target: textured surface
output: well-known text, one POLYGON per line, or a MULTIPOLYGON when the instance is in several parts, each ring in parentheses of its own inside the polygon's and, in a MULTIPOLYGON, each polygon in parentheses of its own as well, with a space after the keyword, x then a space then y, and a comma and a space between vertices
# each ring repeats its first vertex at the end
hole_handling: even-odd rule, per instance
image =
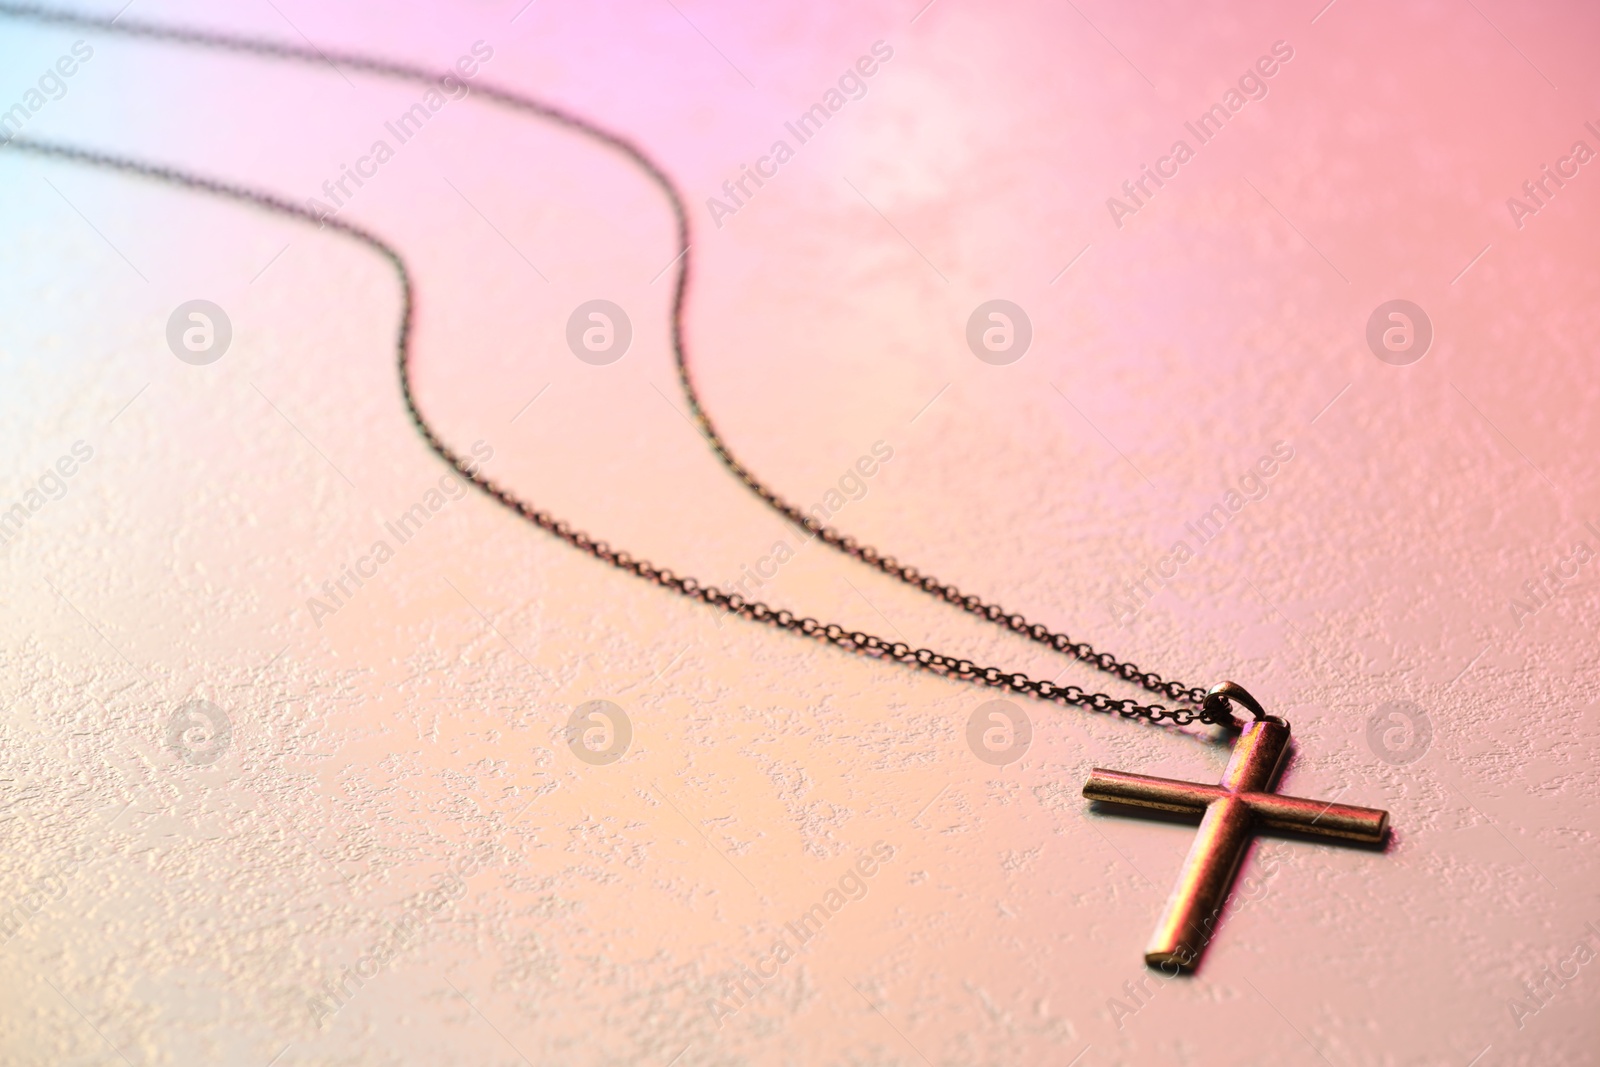
MULTIPOLYGON (((691 200, 697 267, 688 328, 707 405, 746 462, 799 502, 820 501, 877 441, 894 450, 837 524, 939 576, 1194 685, 1234 677, 1295 725, 1288 792, 1391 809, 1396 832, 1387 854, 1268 838, 1198 975, 1168 983, 1140 955, 1193 829, 1090 812, 1078 793, 1092 765, 1214 782, 1228 752, 1202 739, 1024 701, 1032 746, 1009 766, 975 759, 967 721, 994 693, 866 661, 712 613, 582 557, 476 496, 446 499, 404 545, 387 531, 444 473, 404 422, 391 361, 397 288, 375 256, 332 235, 169 189, 2 151, 0 510, 9 510, 77 440, 94 452, 1 554, 0 1060, 21 1064, 1000 1064, 1581 1064, 1594 1056, 1598 900, 1595 504, 1598 172, 1588 164, 1518 229, 1504 201, 1594 132, 1596 15, 1578 5, 1180 5, 1134 14, 1113 4, 917 5, 558 4, 193 6, 142 0, 130 13, 446 64, 486 41, 483 77, 557 100, 639 140, 691 200), (881 39, 894 56, 750 201, 716 227, 704 204, 881 39), (1281 39, 1295 57, 1120 228, 1105 203, 1281 39), (1127 591, 1280 441, 1293 458, 1129 619, 1127 591), (1380 363, 1362 332, 1374 307, 1396 297, 1420 303, 1437 333, 1420 363, 1380 363), (179 363, 163 338, 173 308, 201 296, 227 309, 235 339, 214 365, 179 363), (972 309, 997 296, 1027 309, 1033 347, 1007 367, 979 362, 964 341, 972 309), (572 709, 599 698, 625 709, 633 737, 616 763, 581 762, 564 741, 572 709), (175 710, 198 698, 224 709, 231 730, 219 759, 198 765, 168 735, 175 710), (748 1004, 731 990, 815 904, 840 906, 748 1004), (308 603, 381 540, 396 551, 331 617, 308 603), (1404 765, 1384 756, 1420 738, 1368 723, 1394 701, 1429 717, 1427 751, 1404 765), (879 841, 893 859, 850 877, 879 841)), ((660 198, 613 154, 468 99, 448 104, 344 209, 401 247, 416 268, 420 400, 450 441, 492 447, 491 474, 597 536, 707 581, 736 580, 792 534, 724 473, 682 416, 665 342, 670 219, 660 198), (601 297, 628 310, 634 343, 609 367, 575 360, 562 334, 572 308, 601 297)), ((0 21, 0 109, 82 36, 95 53, 24 131, 195 168, 303 199, 360 157, 419 93, 365 79, 0 21)), ((809 546, 757 592, 805 613, 1099 689, 1110 683, 809 546)))

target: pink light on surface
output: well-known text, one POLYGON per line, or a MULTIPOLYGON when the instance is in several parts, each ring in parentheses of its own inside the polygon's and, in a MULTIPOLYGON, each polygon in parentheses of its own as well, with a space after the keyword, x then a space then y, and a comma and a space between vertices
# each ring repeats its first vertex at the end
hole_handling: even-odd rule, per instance
POLYGON ((672 367, 671 309, 679 269, 692 270, 682 329, 704 406, 740 461, 793 502, 921 571, 1192 686, 1235 678, 1295 728, 1283 791, 1389 810, 1394 838, 1381 853, 1262 839, 1196 976, 1171 982, 1140 961, 1193 828, 1094 813, 1079 795, 1091 766, 1214 782, 1229 758, 1225 737, 1144 726, 847 653, 693 603, 580 554, 453 479, 407 421, 394 360, 402 293, 387 261, 340 233, 181 188, 5 148, 0 155, 8 240, 0 244, 0 398, 10 445, 0 493, 4 808, 5 1045, 21 1062, 462 1063, 753 1063, 1580 1062, 1595 1033, 1569 962, 1587 942, 1596 728, 1590 356, 1596 331, 1594 13, 1578 6, 1179 5, 733 4, 205 5, 139 0, 117 23, 195 27, 321 50, 327 62, 292 63, 8 17, 0 21, 0 116, 19 137, 72 144, 243 184, 378 234, 405 258, 414 290, 413 382, 430 425, 498 484, 633 556, 802 615, 1122 698, 1141 692, 829 551, 752 497, 706 447, 672 367), (590 137, 494 105, 484 86, 531 94, 637 144, 683 194, 691 248, 680 257, 671 204, 635 165, 590 137), (365 74, 344 53, 384 56, 452 76, 434 88, 365 74), (227 350, 200 359, 215 324, 186 317, 193 300, 227 316, 227 350))

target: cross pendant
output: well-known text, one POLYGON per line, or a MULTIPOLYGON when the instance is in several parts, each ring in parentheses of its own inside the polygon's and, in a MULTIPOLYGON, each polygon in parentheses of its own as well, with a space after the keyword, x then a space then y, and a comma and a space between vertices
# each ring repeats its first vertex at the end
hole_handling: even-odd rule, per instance
POLYGON ((1199 829, 1146 952, 1146 965, 1194 970, 1225 904, 1239 863, 1254 833, 1261 829, 1285 830, 1370 844, 1382 843, 1388 826, 1388 812, 1278 795, 1273 791, 1291 733, 1286 722, 1265 716, 1244 725, 1218 787, 1094 768, 1082 794, 1090 800, 1201 816, 1199 829))

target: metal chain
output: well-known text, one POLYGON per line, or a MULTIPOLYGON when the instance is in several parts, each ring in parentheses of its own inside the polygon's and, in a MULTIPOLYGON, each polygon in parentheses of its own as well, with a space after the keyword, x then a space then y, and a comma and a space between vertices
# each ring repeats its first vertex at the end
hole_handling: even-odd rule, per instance
MULTIPOLYGON (((680 262, 672 309, 672 347, 678 374, 694 420, 720 461, 763 502, 831 547, 909 585, 1019 635, 1192 708, 1144 704, 991 667, 807 617, 707 585, 615 549, 534 506, 487 477, 440 438, 417 406, 411 379, 413 288, 404 259, 382 239, 358 226, 262 192, 165 167, 67 145, 15 138, 7 143, 15 149, 134 174, 253 205, 347 234, 385 257, 401 281, 403 310, 396 345, 401 390, 407 413, 427 445, 473 485, 526 520, 601 561, 684 596, 750 620, 823 641, 850 652, 893 661, 959 679, 1111 714, 1179 725, 1229 722, 1225 702, 1219 710, 1205 705, 1206 690, 1171 681, 959 589, 858 541, 806 514, 760 480, 734 456, 702 406, 689 369, 682 323, 690 271, 688 221, 681 196, 665 173, 631 142, 559 109, 486 84, 474 83, 470 90, 500 104, 570 128, 622 153, 665 193, 676 220, 680 262)), ((300 48, 269 41, 95 17, 0 2, 0 15, 92 27, 107 32, 323 66, 331 63, 385 77, 432 85, 437 75, 422 68, 359 55, 300 48)))
MULTIPOLYGON (((1102 671, 1117 675, 1176 701, 1202 706, 1207 690, 1165 679, 1074 639, 969 593, 889 557, 807 514, 775 492, 745 467, 731 452, 700 405, 681 346, 677 349, 679 376, 696 422, 722 463, 767 505, 833 548, 911 586, 1059 652, 1068 653, 1102 671)), ((1089 694, 1089 701, 1068 698, 1068 702, 1159 721, 1167 717, 1184 724, 1179 712, 1167 712, 1158 705, 1143 706, 1131 701, 1117 701, 1103 694, 1089 694)), ((1028 679, 1023 675, 1009 675, 1027 680, 1023 686, 1010 681, 988 683, 1023 690, 1048 700, 1054 697, 1038 687, 1052 685, 1028 679)))

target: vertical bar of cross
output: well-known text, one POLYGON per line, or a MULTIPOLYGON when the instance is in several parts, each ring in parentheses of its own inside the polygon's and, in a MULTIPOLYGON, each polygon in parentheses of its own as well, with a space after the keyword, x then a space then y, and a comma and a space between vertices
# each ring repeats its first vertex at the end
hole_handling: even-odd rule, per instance
MULTIPOLYGON (((1248 802, 1234 794, 1211 801, 1146 952, 1146 964, 1165 968, 1172 964, 1183 971, 1192 970, 1213 932, 1236 871, 1252 836, 1253 816, 1248 802)), ((1286 724, 1268 719, 1247 723, 1235 745, 1221 783, 1232 794, 1270 790, 1287 748, 1289 729, 1286 724)))

